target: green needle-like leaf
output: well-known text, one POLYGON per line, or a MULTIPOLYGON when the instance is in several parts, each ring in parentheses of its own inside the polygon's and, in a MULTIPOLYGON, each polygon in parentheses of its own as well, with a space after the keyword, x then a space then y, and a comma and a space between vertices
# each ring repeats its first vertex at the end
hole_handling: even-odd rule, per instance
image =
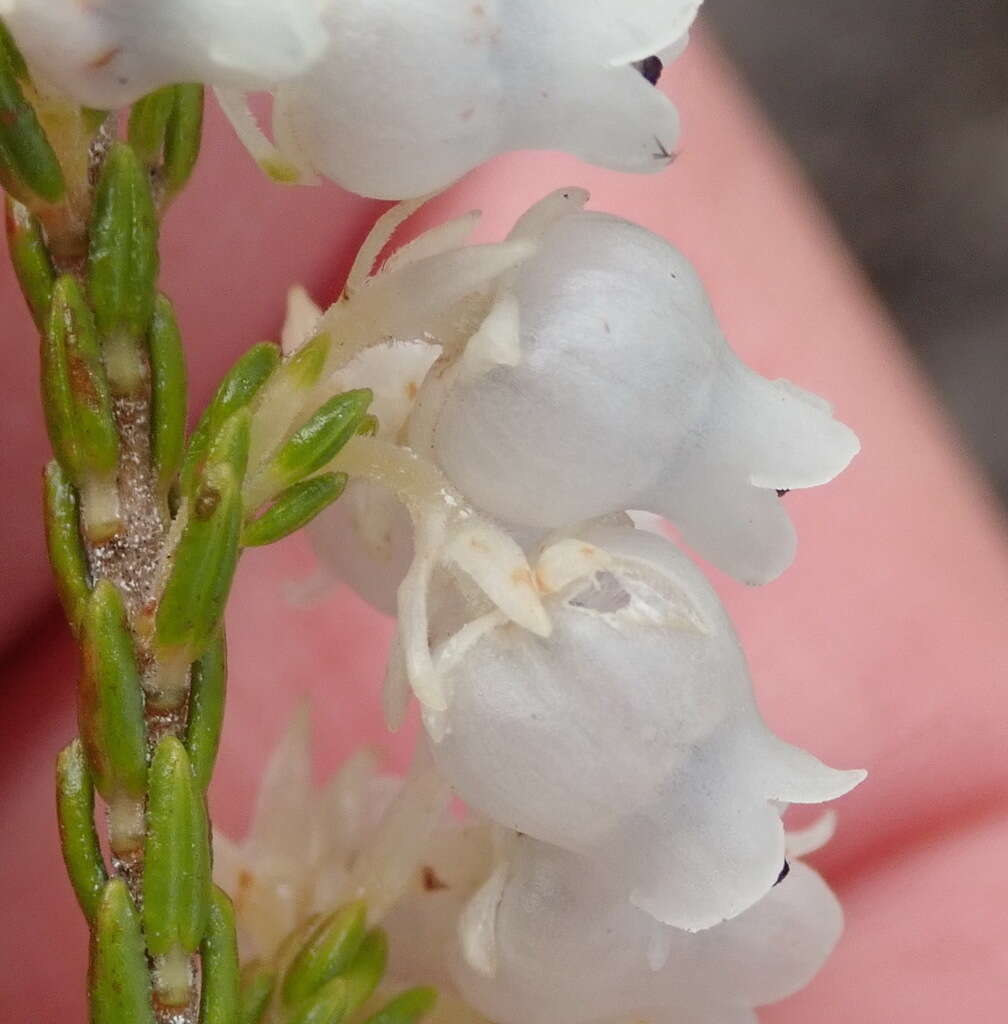
POLYGON ((201 84, 181 84, 174 87, 174 103, 166 126, 163 162, 163 180, 167 196, 173 197, 188 183, 200 150, 204 104, 204 90, 201 84))
POLYGON ((195 953, 206 932, 210 901, 209 842, 202 792, 195 782, 184 746, 176 737, 167 736, 159 741, 150 766, 144 884, 143 918, 148 950, 157 957, 179 948, 187 954, 195 953))
POLYGON ((387 965, 388 953, 388 943, 386 934, 382 928, 375 928, 368 932, 352 964, 340 976, 347 982, 347 996, 346 1011, 347 1015, 354 1013, 373 993, 382 979, 387 965))
POLYGON ((117 878, 107 882, 98 905, 92 936, 88 982, 90 1024, 154 1024, 149 976, 139 918, 124 881, 117 878))
POLYGON ((343 978, 336 978, 329 982, 313 995, 292 1009, 284 1019, 286 1024, 338 1024, 349 1012, 348 1005, 347 984, 343 978))
POLYGON ((263 342, 254 346, 239 359, 221 382, 214 397, 192 434, 183 464, 180 485, 183 493, 191 494, 205 458, 210 441, 227 419, 237 411, 250 403, 280 363, 280 349, 273 342, 263 342))
POLYGON ((208 480, 212 478, 215 466, 227 467, 237 480, 243 479, 246 471, 249 453, 251 414, 247 407, 239 409, 224 421, 220 428, 210 439, 204 469, 204 477, 208 480))
POLYGON ((0 20, 0 58, 7 61, 16 77, 22 81, 28 79, 28 69, 23 57, 5 24, 0 20))
POLYGON ((93 924, 101 896, 107 880, 107 874, 94 824, 94 791, 81 742, 75 739, 58 756, 56 769, 57 791, 57 811, 62 851, 68 875, 82 911, 89 924, 93 924))
POLYGON ((285 363, 282 372, 285 383, 292 384, 302 390, 309 388, 318 382, 332 346, 331 334, 323 332, 306 341, 285 363))
POLYGON ((326 473, 295 484, 279 494, 268 510, 244 528, 241 545, 248 547, 266 545, 284 538, 307 524, 342 494, 348 479, 345 473, 326 473))
POLYGON ((356 432, 358 436, 371 437, 376 436, 380 425, 378 417, 372 414, 368 414, 362 418, 356 432))
POLYGON ((281 358, 279 346, 272 342, 260 342, 249 349, 234 365, 219 385, 209 410, 212 432, 216 431, 225 420, 235 412, 249 404, 280 363, 281 358))
POLYGON ((364 1024, 414 1024, 433 1009, 437 999, 437 991, 429 987, 418 987, 405 991, 394 998, 384 1007, 368 1018, 364 1024))
POLYGON ((239 988, 239 969, 234 910, 230 898, 219 887, 213 886, 211 896, 205 937, 201 946, 201 966, 202 982, 199 1020, 200 1024, 238 1024, 240 1003, 239 988))
POLYGON ((94 323, 80 287, 72 276, 63 276, 55 284, 47 330, 42 342, 41 361, 43 406, 54 452, 73 483, 80 488, 89 474, 107 476, 116 470, 119 455, 118 436, 108 387, 94 323))
POLYGON ((79 693, 79 721, 81 736, 95 786, 108 802, 123 795, 142 801, 147 781, 146 740, 143 701, 133 642, 127 623, 122 599, 116 585, 101 579, 91 593, 83 618, 81 639, 84 667, 79 693))
POLYGON ((366 908, 363 902, 355 901, 328 915, 318 924, 290 964, 283 981, 282 998, 285 1006, 292 1006, 312 995, 331 979, 340 974, 354 962, 361 949, 366 929, 366 908))
POLYGON ((255 961, 243 967, 241 976, 240 997, 240 1010, 237 1024, 260 1024, 272 996, 276 982, 276 974, 255 961))
POLYGON ((226 690, 227 668, 226 639, 221 628, 209 646, 192 668, 189 698, 189 710, 185 741, 194 777, 199 788, 205 791, 209 785, 218 749, 223 721, 226 690))
POLYGON ((56 203, 64 197, 65 183, 60 164, 39 122, 33 107, 27 102, 18 80, 24 66, 7 51, 0 62, 0 180, 6 189, 18 199, 31 202, 34 196, 48 203, 56 203))
POLYGON ((87 286, 98 329, 103 339, 110 380, 118 393, 134 393, 143 383, 143 364, 139 349, 152 317, 159 264, 157 245, 158 228, 147 171, 129 144, 114 144, 104 160, 95 195, 87 267, 87 286))
POLYGON ((312 417, 286 441, 271 461, 268 470, 269 477, 280 488, 286 488, 325 467, 355 434, 374 396, 369 389, 358 389, 335 396, 320 407, 312 417))
POLYGON ((186 365, 180 334, 170 301, 160 294, 155 301, 153 314, 148 334, 148 349, 151 373, 151 441, 154 470, 162 493, 166 493, 180 468, 185 444, 186 414, 186 365))
POLYGON ((220 621, 237 563, 243 511, 240 482, 228 466, 215 466, 212 474, 208 473, 193 497, 188 520, 179 542, 168 579, 156 613, 155 636, 157 645, 169 658, 182 650, 189 660, 198 658, 207 647, 220 621))
POLYGON ((66 474, 55 459, 47 465, 44 475, 44 513, 47 547, 58 593, 67 619, 75 633, 79 631, 90 594, 89 571, 79 524, 79 507, 76 493, 66 474))
POLYGON ((148 167, 154 167, 159 163, 164 145, 167 125, 175 103, 175 86, 168 86, 157 90, 143 97, 134 104, 130 112, 128 127, 128 140, 141 162, 148 167))
POLYGON ((25 206, 8 196, 6 200, 6 226, 10 258, 22 292, 39 332, 44 331, 47 323, 54 284, 57 276, 39 223, 25 206))

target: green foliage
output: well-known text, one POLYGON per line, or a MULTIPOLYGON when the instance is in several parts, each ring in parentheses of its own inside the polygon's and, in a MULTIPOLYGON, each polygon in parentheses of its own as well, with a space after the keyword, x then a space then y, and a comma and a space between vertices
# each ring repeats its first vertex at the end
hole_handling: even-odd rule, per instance
POLYGON ((53 289, 57 275, 48 251, 40 224, 24 205, 7 195, 6 202, 6 224, 9 255, 23 295, 38 329, 44 332, 48 318, 53 289))
POLYGON ((256 960, 242 968, 240 987, 240 1009, 238 1019, 239 1024, 258 1024, 262 1021, 273 994, 277 980, 275 972, 263 966, 256 960))
POLYGON ((284 977, 282 988, 282 1001, 287 1006, 298 1004, 345 970, 355 961, 365 937, 366 923, 366 908, 363 902, 355 901, 328 915, 316 926, 291 963, 284 977))
POLYGON ((151 380, 151 447, 154 471, 162 494, 166 494, 181 466, 185 443, 186 417, 186 366, 181 337, 170 301, 164 295, 157 295, 147 338, 151 380))
POLYGON ((267 511, 245 526, 242 535, 242 545, 247 547, 267 545, 288 536, 308 523, 343 493, 348 479, 345 473, 325 473, 293 485, 279 494, 267 511))
POLYGON ((95 193, 87 263, 87 287, 97 326, 105 344, 109 376, 115 390, 121 393, 134 393, 143 383, 143 366, 140 352, 154 309, 156 282, 159 268, 158 227, 147 171, 130 146, 117 142, 109 151, 103 163, 95 193))
POLYGON ((119 455, 119 442, 109 390, 94 321, 79 284, 68 274, 57 281, 53 290, 51 310, 41 348, 42 399, 50 439, 57 458, 72 482, 80 488, 88 475, 107 476, 116 469, 119 455))
POLYGON ((388 953, 387 935, 382 928, 375 928, 367 933, 355 958, 347 970, 341 976, 347 981, 347 1015, 355 1012, 373 993, 382 979, 387 965, 388 953))
POLYGON ((65 195, 65 182, 61 166, 39 122, 34 109, 26 99, 18 78, 26 77, 26 67, 10 38, 7 34, 0 47, 0 183, 15 198, 32 206, 40 200, 46 203, 58 203, 65 195))
POLYGON ((21 81, 28 79, 28 70, 24 59, 5 24, 0 19, 0 61, 6 61, 14 75, 21 81))
POLYGON ((146 736, 142 695, 133 642, 119 591, 111 582, 101 579, 92 591, 83 617, 81 639, 84 658, 84 668, 79 690, 79 723, 82 741, 95 786, 108 802, 124 795, 137 800, 143 800, 147 781, 146 736))
POLYGON ((180 485, 183 494, 192 494, 197 480, 212 440, 227 419, 239 410, 249 405, 280 363, 280 350, 273 342, 262 342, 249 349, 234 365, 220 384, 214 397, 191 436, 182 467, 180 485))
POLYGON ((284 364, 283 373, 285 382, 292 383, 301 389, 309 388, 318 382, 332 346, 332 338, 326 331, 315 336, 300 346, 297 350, 284 364))
POLYGON ((128 140, 140 160, 148 169, 157 170, 167 199, 174 197, 187 183, 196 163, 201 142, 204 96, 202 84, 179 84, 165 87, 147 95, 132 106, 128 129, 128 140))
POLYGON ((325 467, 356 433, 373 398, 373 393, 368 389, 359 389, 337 395, 326 402, 281 447, 271 461, 267 473, 278 488, 284 489, 325 467))
POLYGON ((364 1024, 414 1024, 433 1009, 437 999, 436 989, 428 987, 417 987, 405 991, 394 998, 385 1006, 367 1019, 364 1024))
POLYGON ((93 924, 107 879, 107 874, 94 824, 94 792, 83 749, 79 740, 74 740, 58 755, 56 771, 57 793, 57 811, 62 851, 66 869, 83 914, 89 923, 93 924))
POLYGON ((223 629, 220 629, 205 652, 192 666, 188 715, 185 741, 194 778, 204 793, 210 782, 220 740, 225 704, 227 672, 226 642, 223 629))
POLYGON ((168 122, 175 104, 175 86, 166 86, 143 97, 135 103, 131 109, 128 124, 128 141, 140 161, 150 169, 160 163, 168 122))
POLYGON ((201 948, 201 971, 202 977, 199 1024, 238 1024, 240 1011, 239 970, 234 910, 230 899, 219 887, 213 886, 211 895, 206 932, 201 948))
POLYGON ((155 1024, 151 1003, 151 989, 139 917, 124 881, 113 878, 106 884, 99 902, 92 933, 88 985, 90 1024, 155 1024))
POLYGON ((338 1024, 348 1012, 348 983, 342 978, 335 978, 309 997, 290 1010, 284 1018, 285 1024, 338 1024))
POLYGON ((181 191, 188 182, 196 163, 200 148, 204 105, 204 90, 201 84, 180 84, 175 86, 175 100, 166 126, 162 177, 167 197, 173 197, 181 191))
POLYGON ((79 522, 79 504, 73 486, 57 460, 52 460, 47 466, 44 474, 43 503, 47 549, 59 596, 67 619, 75 633, 79 631, 90 594, 89 572, 79 522))
POLYGON ((185 747, 176 737, 166 736, 159 741, 150 765, 148 791, 147 832, 144 878, 143 920, 148 949, 154 955, 164 955, 179 949, 190 955, 196 951, 206 931, 211 895, 209 835, 202 791, 195 781, 185 747))
POLYGON ((177 547, 171 570, 156 614, 155 627, 156 645, 167 656, 179 651, 185 652, 187 661, 199 657, 208 645, 220 622, 237 563, 243 511, 240 482, 228 466, 220 466, 198 488, 193 498, 188 520, 177 547))

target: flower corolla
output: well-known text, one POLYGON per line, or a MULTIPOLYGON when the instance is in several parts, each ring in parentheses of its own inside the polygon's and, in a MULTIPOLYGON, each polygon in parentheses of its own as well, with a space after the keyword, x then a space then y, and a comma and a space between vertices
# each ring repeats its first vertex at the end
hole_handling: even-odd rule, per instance
POLYGON ((700 279, 686 258, 661 237, 613 215, 580 210, 570 189, 527 214, 512 237, 537 237, 538 249, 502 285, 497 301, 456 368, 428 381, 411 436, 415 449, 430 456, 474 506, 519 530, 549 531, 618 511, 636 509, 659 513, 677 526, 690 546, 723 570, 748 583, 763 583, 780 574, 793 560, 796 534, 776 492, 819 485, 834 478, 860 449, 855 434, 832 416, 825 401, 783 380, 769 381, 743 364, 730 349, 716 321, 700 279))
POLYGON ((670 541, 651 533, 624 527, 591 526, 548 547, 535 570, 552 631, 539 637, 491 612, 464 625, 435 650, 434 662, 446 703, 445 709, 422 708, 435 759, 446 780, 474 811, 502 825, 584 856, 606 870, 630 901, 661 922, 690 930, 708 928, 751 907, 773 886, 785 858, 785 838, 777 803, 819 803, 844 794, 864 778, 862 771, 835 771, 771 733, 756 708, 744 655, 725 612, 701 573, 670 541))
POLYGON ((807 984, 825 961, 843 930, 840 905, 822 879, 807 865, 794 860, 787 875, 755 905, 733 920, 696 934, 664 926, 628 903, 603 872, 590 863, 563 851, 523 837, 515 839, 504 871, 494 874, 472 904, 488 904, 487 911, 472 915, 481 919, 480 934, 472 937, 477 948, 476 967, 465 959, 465 942, 452 975, 464 998, 489 1019, 505 1024, 623 1024, 627 1021, 688 1021, 692 1024, 757 1024, 754 1007, 782 999, 807 984))
MULTIPOLYGON (((278 150, 267 162, 314 170, 354 192, 380 198, 405 198, 440 190, 495 154, 516 149, 564 150, 592 163, 622 171, 654 172, 671 162, 678 135, 678 115, 669 100, 653 86, 663 64, 681 51, 701 0, 372 0, 340 0, 325 7, 325 26, 331 41, 328 53, 305 74, 284 84, 275 94, 273 131, 278 150)), ((226 108, 261 163, 264 146, 237 104, 225 98, 226 108)))
POLYGON ((379 923, 389 936, 389 963, 375 1006, 405 985, 437 985, 438 1003, 431 1024, 477 1024, 491 1018, 505 1024, 551 1020, 623 1024, 627 1019, 688 1020, 701 1024, 753 1024, 752 1007, 780 999, 805 984, 818 969, 838 937, 843 922, 836 900, 816 873, 795 859, 829 839, 830 822, 825 819, 803 836, 788 834, 789 872, 756 906, 729 922, 696 934, 664 926, 629 903, 607 874, 583 859, 472 817, 461 821, 446 811, 447 789, 421 758, 405 780, 377 772, 373 758, 360 751, 320 790, 311 783, 308 716, 300 711, 270 758, 260 786, 252 829, 240 843, 215 833, 215 878, 233 897, 243 959, 257 958, 268 966, 284 959, 284 941, 313 917, 351 899, 365 899, 370 925, 379 923))
POLYGON ((250 90, 267 89, 304 72, 323 54, 328 41, 322 18, 323 0, 142 0, 0 0, 0 13, 32 67, 78 102, 103 109, 122 106, 163 85, 192 81, 250 90))

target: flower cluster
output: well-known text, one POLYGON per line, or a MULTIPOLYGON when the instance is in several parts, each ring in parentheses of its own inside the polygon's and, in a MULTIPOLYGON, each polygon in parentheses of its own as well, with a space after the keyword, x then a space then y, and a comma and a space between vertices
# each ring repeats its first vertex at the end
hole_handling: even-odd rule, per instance
MULTIPOLYGON (((392 209, 365 244, 342 299, 324 313, 295 291, 284 339, 290 349, 326 329, 345 340, 328 385, 340 389, 379 379, 377 437, 352 441, 337 463, 354 478, 344 499, 311 527, 321 561, 379 608, 397 611, 398 627, 386 679, 386 708, 395 725, 413 687, 437 770, 473 811, 496 826, 498 855, 490 878, 460 913, 456 982, 480 1011, 498 1020, 621 1020, 633 1012, 688 1011, 705 1020, 731 1020, 721 991, 694 962, 728 942, 747 948, 760 928, 790 934, 792 916, 817 907, 825 931, 816 940, 794 939, 818 966, 839 927, 832 899, 806 868, 777 888, 788 867, 782 807, 831 800, 856 786, 864 772, 834 770, 771 734, 757 710, 744 657, 725 611, 701 572, 665 534, 635 525, 642 511, 664 516, 707 559, 747 583, 765 582, 786 569, 794 554, 794 532, 778 492, 825 483, 842 470, 858 450, 857 439, 822 400, 785 381, 767 381, 737 360, 720 331, 695 270, 669 243, 627 221, 583 209, 587 194, 567 188, 533 206, 500 245, 464 246, 471 216, 433 229, 368 271, 415 202, 392 209), (580 978, 598 970, 612 991, 587 996, 580 978), (615 944, 590 945, 607 928, 628 938, 615 944)), ((747 1008, 789 992, 808 978, 810 961, 800 956, 792 974, 729 994, 747 1008)))
MULTIPOLYGON (((588 194, 571 187, 534 204, 499 245, 466 245, 474 215, 439 225, 378 263, 396 229, 423 201, 407 200, 386 213, 362 248, 339 301, 324 312, 295 290, 283 341, 289 362, 256 382, 254 416, 246 416, 236 508, 260 509, 290 483, 269 460, 286 441, 311 439, 312 413, 341 391, 373 403, 303 477, 325 466, 351 480, 345 496, 312 526, 321 561, 375 605, 398 616, 386 680, 386 715, 394 728, 415 694, 425 730, 413 773, 402 787, 355 759, 322 795, 311 791, 304 722, 295 728, 271 764, 251 835, 241 847, 218 838, 217 874, 235 895, 245 944, 253 955, 282 959, 283 940, 336 901, 361 898, 393 936, 392 981, 439 981, 448 993, 442 1019, 603 1024, 662 1019, 727 1024, 753 1020, 753 1007, 795 991, 817 970, 840 934, 840 908, 781 823, 786 805, 836 799, 862 781, 863 771, 836 771, 773 735, 759 714, 741 646, 713 588, 664 527, 696 554, 746 584, 765 584, 791 565, 797 538, 780 496, 831 481, 858 452, 858 439, 817 395, 753 372, 728 347, 694 267, 664 239, 617 217, 584 209, 588 194), (452 792, 474 812, 465 826, 445 815, 452 792)), ((402 199, 438 191, 495 154, 518 148, 560 148, 594 164, 636 173, 659 170, 671 161, 679 128, 675 109, 655 86, 664 64, 683 49, 700 0, 94 0, 0 0, 0 13, 36 72, 80 103, 113 108, 180 80, 210 84, 252 156, 276 179, 306 183, 320 174, 363 195, 402 199), (272 95, 272 139, 252 117, 250 92, 272 95)))
POLYGON ((669 927, 629 904, 607 876, 584 859, 472 817, 461 821, 446 812, 447 792, 422 758, 405 781, 379 774, 367 754, 357 753, 321 791, 311 788, 308 716, 299 713, 267 766, 251 831, 240 844, 216 835, 217 876, 234 893, 240 940, 246 956, 270 959, 288 934, 342 900, 364 898, 390 938, 390 960, 385 980, 373 1000, 376 1006, 400 987, 421 981, 438 985, 439 998, 432 1024, 474 1024, 486 1020, 543 1024, 564 1021, 688 1020, 697 1024, 755 1024, 754 1007, 783 998, 806 984, 829 955, 843 927, 840 906, 820 877, 799 859, 830 838, 831 820, 788 836, 789 871, 757 905, 730 921, 695 934, 669 927))
POLYGON ((383 198, 418 196, 443 188, 496 153, 518 149, 562 149, 594 164, 642 174, 661 170, 673 159, 679 120, 673 105, 654 87, 664 63, 682 51, 701 0, 339 0, 97 0, 0 0, 0 13, 35 70, 79 102, 101 108, 122 107, 161 85, 194 80, 218 87, 221 104, 253 156, 277 180, 309 183, 318 173, 359 194, 383 198), (272 140, 263 133, 248 108, 248 92, 273 93, 272 140))

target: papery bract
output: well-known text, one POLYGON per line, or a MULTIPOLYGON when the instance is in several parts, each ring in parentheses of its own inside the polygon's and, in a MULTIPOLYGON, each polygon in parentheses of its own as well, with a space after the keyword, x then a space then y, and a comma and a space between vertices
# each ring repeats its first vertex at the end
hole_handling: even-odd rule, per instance
POLYGON ((493 613, 462 628, 434 656, 448 709, 423 709, 436 760, 448 781, 472 808, 495 822, 578 853, 605 867, 630 900, 659 920, 685 929, 703 929, 741 913, 773 886, 785 857, 784 832, 775 802, 818 803, 844 794, 863 778, 863 771, 837 772, 771 734, 755 706, 745 660, 727 616, 699 570, 667 540, 645 531, 596 525, 544 552, 536 571, 553 632, 538 637, 493 613))
POLYGON ((771 580, 791 563, 795 546, 794 529, 775 491, 821 485, 838 474, 860 448, 855 434, 832 417, 827 403, 787 382, 767 380, 746 367, 729 348, 715 320, 701 282, 685 257, 659 236, 614 216, 591 212, 566 212, 555 197, 552 217, 540 228, 535 207, 515 233, 522 238, 537 229, 540 249, 513 274, 510 288, 503 288, 496 310, 505 309, 510 326, 494 325, 495 336, 515 335, 511 351, 498 340, 501 355, 460 371, 429 400, 423 437, 411 434, 418 451, 426 444, 451 481, 479 509, 518 528, 548 531, 617 511, 639 509, 661 514, 678 526, 687 542, 722 569, 751 584, 771 580))
POLYGON ((324 0, 135 0, 0 0, 0 13, 31 65, 78 102, 100 108, 120 107, 161 86, 190 81, 248 89, 266 89, 307 70, 323 53, 328 40, 320 17, 324 0))
POLYGON ((805 864, 794 862, 788 875, 755 905, 733 920, 697 934, 663 926, 629 903, 603 872, 581 858, 524 837, 514 841, 503 886, 496 894, 486 953, 494 968, 489 976, 467 963, 459 954, 453 979, 467 1000, 489 1019, 505 1024, 618 1024, 630 1020, 689 1022, 693 1024, 757 1024, 753 1007, 782 999, 807 984, 827 958, 842 930, 842 910, 823 880, 805 864))
MULTIPOLYGON (((394 616, 396 609, 396 592, 413 558, 412 531, 409 514, 387 489, 361 479, 351 482, 341 500, 330 506, 311 524, 308 531, 322 565, 379 610, 394 616)), ((378 418, 378 437, 396 440, 421 384, 438 353, 438 347, 421 342, 388 342, 365 350, 338 374, 339 390, 348 390, 366 381, 374 381, 374 399, 369 410, 378 418)))
POLYGON ((428 0, 339 0, 326 8, 326 26, 333 42, 325 58, 306 75, 282 87, 275 98, 274 133, 286 155, 358 193, 383 198, 418 196, 445 187, 494 154, 513 149, 561 149, 596 164, 628 172, 659 171, 671 161, 678 134, 678 117, 671 103, 650 84, 636 64, 653 54, 673 57, 681 47, 701 0, 428 0))

